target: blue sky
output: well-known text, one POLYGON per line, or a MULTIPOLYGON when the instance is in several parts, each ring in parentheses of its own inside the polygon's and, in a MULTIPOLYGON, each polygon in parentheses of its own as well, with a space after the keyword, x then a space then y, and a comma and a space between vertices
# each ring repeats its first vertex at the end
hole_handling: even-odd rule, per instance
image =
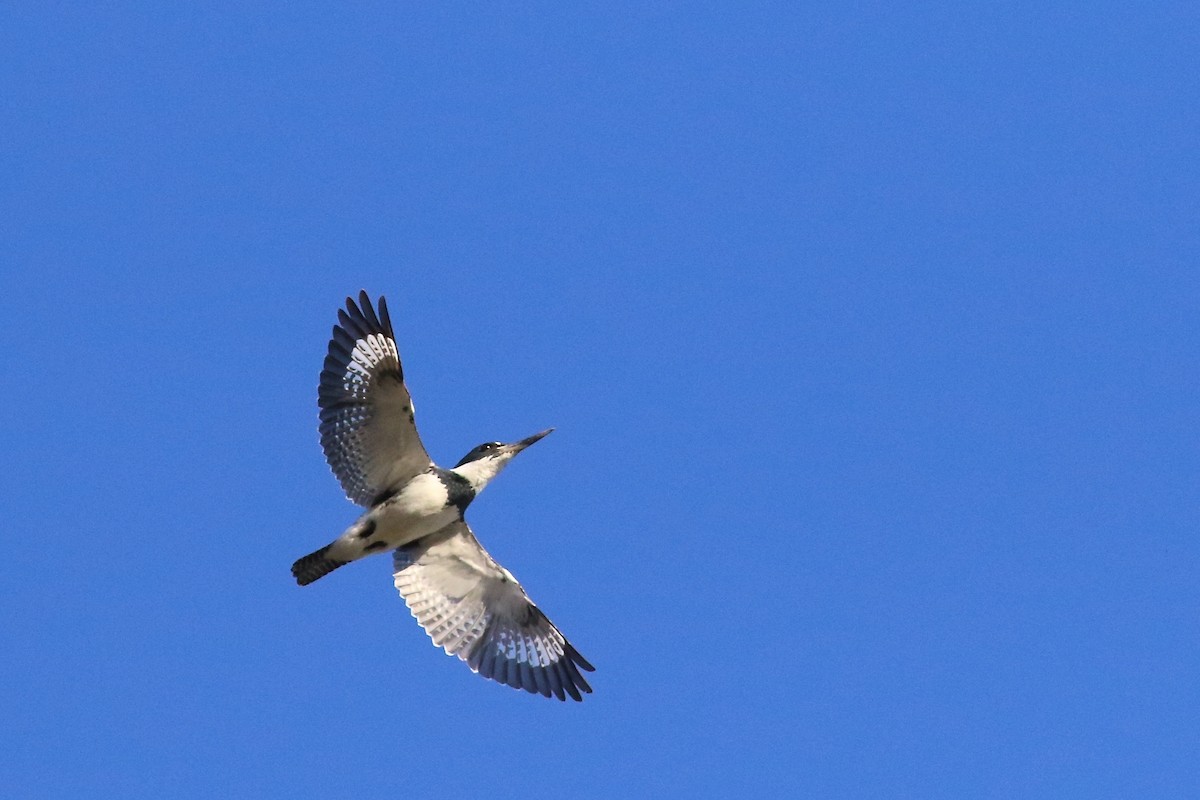
POLYGON ((117 4, 7 4, 0 12, 0 301, 5 542, 0 772, 11 797, 663 797, 1192 797, 1200 795, 1197 381, 1200 23, 1189 4, 697 4, 422 8, 389 4, 117 4), (362 561, 302 590, 288 567, 355 519, 317 446, 315 386, 337 306, 361 288, 388 297, 424 440, 437 461, 453 463, 476 443, 558 428, 496 481, 467 514, 481 539, 598 669, 584 704, 559 704, 483 681, 432 647, 394 592, 387 558, 362 561))

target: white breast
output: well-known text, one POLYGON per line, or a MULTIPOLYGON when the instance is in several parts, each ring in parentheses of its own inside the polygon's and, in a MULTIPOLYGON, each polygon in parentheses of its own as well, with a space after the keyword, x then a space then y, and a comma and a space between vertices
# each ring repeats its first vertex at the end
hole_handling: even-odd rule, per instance
POLYGON ((377 524, 377 536, 386 540, 393 548, 440 529, 457 518, 458 510, 454 507, 447 508, 448 496, 447 488, 438 477, 432 474, 422 474, 415 477, 398 493, 374 513, 377 524))
POLYGON ((444 483, 435 474, 423 473, 415 477, 396 495, 386 504, 388 512, 416 517, 431 516, 443 510, 448 503, 448 492, 444 483))

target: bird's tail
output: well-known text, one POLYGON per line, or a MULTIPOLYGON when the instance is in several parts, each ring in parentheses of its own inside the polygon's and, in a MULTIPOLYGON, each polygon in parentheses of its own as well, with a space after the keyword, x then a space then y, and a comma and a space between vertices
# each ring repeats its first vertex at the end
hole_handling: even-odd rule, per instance
POLYGON ((315 581, 349 562, 329 558, 327 554, 332 545, 328 545, 299 559, 292 566, 292 573, 300 586, 309 584, 315 581))

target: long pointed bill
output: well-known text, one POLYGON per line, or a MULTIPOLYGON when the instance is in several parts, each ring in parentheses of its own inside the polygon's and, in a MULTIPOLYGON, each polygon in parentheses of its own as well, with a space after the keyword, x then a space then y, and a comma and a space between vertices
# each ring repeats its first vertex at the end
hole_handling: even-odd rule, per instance
POLYGON ((552 432, 555 428, 550 428, 507 446, 512 449, 514 455, 540 440, 552 432))

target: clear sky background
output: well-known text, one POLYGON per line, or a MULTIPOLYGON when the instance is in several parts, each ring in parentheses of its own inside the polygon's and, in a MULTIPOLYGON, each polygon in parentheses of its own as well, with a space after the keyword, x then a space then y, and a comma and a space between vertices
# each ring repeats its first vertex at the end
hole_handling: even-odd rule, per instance
POLYGON ((614 797, 1063 798, 1200 796, 1200 464, 1197 407, 1200 293, 1200 19, 1193 4, 621 4, 427 8, 391 3, 16 3, 0 6, 0 357, 4 378, 0 774, 9 797, 614 797), (452 464, 476 443, 559 429, 516 461, 467 513, 482 540, 596 667, 593 695, 580 705, 541 699, 482 680, 431 646, 395 593, 386 556, 357 563, 305 589, 293 584, 289 564, 337 535, 356 515, 326 467, 317 441, 316 382, 337 306, 361 288, 388 296, 423 436, 436 460, 452 464))

